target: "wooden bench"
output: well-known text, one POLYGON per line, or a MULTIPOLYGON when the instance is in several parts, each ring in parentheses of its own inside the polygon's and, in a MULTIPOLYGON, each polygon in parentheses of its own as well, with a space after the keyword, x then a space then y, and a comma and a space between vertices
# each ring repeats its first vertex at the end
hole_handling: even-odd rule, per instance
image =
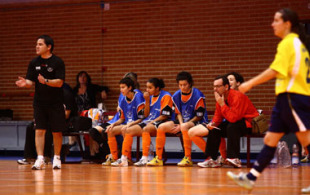
MULTIPOLYGON (((251 166, 251 161, 250 163, 251 155, 251 138, 262 138, 266 135, 264 134, 248 134, 243 137, 246 137, 247 149, 246 148, 247 156, 247 160, 246 165, 249 169, 251 166)), ((83 135, 87 135, 90 134, 86 131, 82 131, 78 132, 65 132, 64 131, 63 136, 75 136, 77 139, 79 147, 80 152, 83 159, 85 158, 85 154, 80 137, 83 135)), ((180 140, 181 145, 184 152, 184 147, 182 133, 180 132, 176 134, 172 134, 168 133, 167 132, 166 137, 178 137, 180 140)), ((141 137, 137 136, 136 145, 136 159, 139 160, 140 158, 140 138, 141 137)), ((117 113, 114 111, 110 111, 108 112, 104 112, 105 116, 113 116, 117 113)), ((270 115, 271 112, 269 111, 265 111, 263 112, 266 116, 270 115)), ((214 115, 214 111, 208 111, 208 115, 214 115)), ((166 159, 166 155, 164 158, 164 162, 166 159)))
MULTIPOLYGON (((248 134, 243 137, 246 137, 247 149, 246 148, 247 156, 246 158, 247 160, 246 164, 247 168, 250 168, 252 164, 251 165, 250 159, 251 161, 251 138, 262 138, 266 135, 264 134, 248 134)), ((180 132, 177 134, 169 134, 171 133, 166 134, 166 137, 179 137, 182 147, 182 148, 184 152, 184 147, 182 133, 180 132)), ((140 138, 138 135, 136 143, 136 158, 137 160, 140 159, 140 153, 139 155, 140 145, 140 138)), ((263 111, 263 115, 264 114, 267 116, 271 114, 271 112, 269 111, 263 111)), ((214 115, 214 111, 208 111, 208 116, 213 115, 214 115)), ((166 160, 165 158, 164 161, 166 160)), ((205 137, 207 137, 206 135, 205 137)))

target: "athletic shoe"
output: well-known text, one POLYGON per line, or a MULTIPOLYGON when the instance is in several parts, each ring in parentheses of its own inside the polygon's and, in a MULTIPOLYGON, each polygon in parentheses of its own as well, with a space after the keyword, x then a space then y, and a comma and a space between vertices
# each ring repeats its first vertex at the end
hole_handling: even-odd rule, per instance
POLYGON ((26 165, 33 164, 35 160, 29 159, 21 159, 17 160, 17 163, 21 165, 26 165))
POLYGON ((32 167, 32 170, 39 170, 43 169, 43 168, 45 164, 44 159, 37 159, 32 167))
POLYGON ((302 188, 301 193, 306 194, 310 194, 310 186, 309 186, 305 188, 302 188))
POLYGON ((111 166, 124 167, 128 167, 128 163, 127 159, 122 158, 124 159, 121 158, 116 161, 112 163, 111 162, 111 166))
POLYGON ((249 190, 253 190, 252 189, 254 186, 255 182, 248 179, 245 173, 239 173, 239 175, 237 175, 229 171, 227 172, 227 176, 240 186, 249 190))
POLYGON ((147 158, 148 157, 143 157, 137 162, 133 164, 136 166, 144 166, 148 163, 147 158))
POLYGON ((308 155, 307 155, 302 159, 299 161, 302 163, 308 163, 309 161, 308 155))
POLYGON ((51 162, 51 158, 50 157, 46 157, 45 155, 44 160, 45 164, 47 165, 51 162))
POLYGON ((112 163, 116 161, 112 158, 112 154, 110 154, 106 156, 106 161, 102 163, 102 165, 107 166, 111 166, 111 162, 112 163))
POLYGON ((240 159, 236 158, 231 159, 233 158, 227 158, 226 161, 228 162, 236 168, 241 168, 242 167, 240 159))
POLYGON ((217 160, 216 160, 219 164, 224 165, 226 160, 226 158, 225 160, 222 156, 218 156, 217 160))
POLYGON ((203 162, 197 163, 198 166, 204 168, 217 168, 222 166, 221 163, 220 163, 217 161, 210 158, 211 159, 208 159, 203 162))
POLYGON ((61 169, 61 161, 60 157, 54 157, 53 162, 53 169, 61 169))
POLYGON ((159 159, 157 155, 156 157, 151 160, 151 161, 147 163, 147 166, 163 166, 163 160, 159 159))
POLYGON ((131 159, 127 159, 128 165, 131 166, 134 164, 132 160, 131 159))
POLYGON ((193 162, 187 157, 186 156, 176 165, 181 166, 193 166, 193 162))

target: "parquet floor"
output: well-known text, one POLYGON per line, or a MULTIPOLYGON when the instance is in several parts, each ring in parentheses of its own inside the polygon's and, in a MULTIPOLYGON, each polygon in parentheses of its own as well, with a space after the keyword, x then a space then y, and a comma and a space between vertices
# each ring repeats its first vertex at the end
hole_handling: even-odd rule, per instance
POLYGON ((200 168, 196 166, 183 168, 175 166, 153 167, 104 167, 99 164, 63 164, 62 170, 52 170, 52 165, 48 164, 44 170, 35 171, 31 170, 31 165, 18 165, 16 161, 8 160, 0 160, 0 194, 33 194, 37 193, 48 194, 110 194, 114 195, 123 194, 147 194, 162 195, 171 194, 175 195, 180 194, 258 194, 271 195, 275 194, 279 195, 292 194, 299 194, 301 188, 310 185, 310 166, 302 166, 298 168, 290 168, 286 169, 280 168, 267 168, 258 181, 254 190, 250 192, 239 187, 227 178, 226 171, 232 171, 237 172, 250 170, 246 168, 237 169, 231 168, 200 168))

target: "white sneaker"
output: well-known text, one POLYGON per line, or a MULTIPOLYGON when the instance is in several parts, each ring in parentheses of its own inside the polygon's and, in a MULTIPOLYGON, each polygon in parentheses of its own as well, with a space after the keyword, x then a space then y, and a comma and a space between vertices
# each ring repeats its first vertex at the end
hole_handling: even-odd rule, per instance
POLYGON ((42 170, 45 164, 44 159, 37 159, 32 167, 32 170, 42 170))
POLYGON ((146 166, 146 165, 148 162, 147 157, 143 157, 137 162, 133 164, 136 166, 146 166))
POLYGON ((121 158, 116 161, 112 163, 111 162, 111 166, 124 167, 128 167, 128 160, 126 159, 121 158))
POLYGON ((310 186, 309 186, 305 188, 302 188, 301 193, 304 194, 310 194, 310 186))
POLYGON ((27 159, 21 159, 17 160, 17 163, 21 165, 28 165, 34 163, 34 161, 27 159))
POLYGON ((54 157, 53 162, 53 169, 61 169, 61 159, 58 157, 54 157))
POLYGON ((219 156, 218 157, 216 161, 220 164, 223 165, 224 164, 226 159, 224 159, 221 155, 219 156))
POLYGON ((208 159, 203 162, 197 163, 198 166, 204 168, 217 168, 222 166, 220 163, 215 160, 214 160, 210 158, 211 159, 208 159))
POLYGON ((254 186, 255 182, 248 179, 245 173, 242 173, 242 172, 237 175, 229 171, 227 172, 227 176, 240 186, 245 188, 249 190, 253 190, 252 189, 254 186))
POLYGON ((227 158, 226 161, 228 162, 236 168, 241 168, 242 167, 240 159, 236 158, 227 158))

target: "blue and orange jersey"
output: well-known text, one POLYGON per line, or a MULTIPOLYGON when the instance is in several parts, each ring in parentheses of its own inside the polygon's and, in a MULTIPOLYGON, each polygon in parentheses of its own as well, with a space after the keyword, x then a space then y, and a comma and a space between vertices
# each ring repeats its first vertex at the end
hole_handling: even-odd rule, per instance
MULTIPOLYGON (((118 119, 119 121, 120 115, 120 109, 109 122, 108 120, 108 123, 112 124, 116 122, 118 119)), ((119 108, 120 103, 124 98, 124 97, 121 92, 118 99, 118 106, 119 108)), ((139 93, 143 94, 142 93, 139 89, 135 89, 134 92, 139 93)))
POLYGON ((187 95, 183 95, 181 91, 181 90, 176 91, 173 96, 173 101, 175 108, 175 114, 181 114, 183 119, 183 122, 187 122, 189 121, 196 116, 198 117, 202 117, 202 119, 198 122, 202 123, 204 122, 206 123, 208 122, 208 118, 206 110, 205 100, 205 96, 204 95, 201 91, 196 88, 192 88, 192 89, 191 93, 187 95))
POLYGON ((171 94, 169 92, 162 90, 161 90, 159 95, 155 97, 153 96, 151 96, 150 109, 150 113, 148 117, 143 120, 143 123, 147 124, 149 122, 157 118, 161 115, 169 116, 168 117, 170 120, 173 115, 174 117, 172 107, 173 107, 173 103, 171 94))
POLYGON ((124 97, 120 103, 119 105, 120 111, 120 118, 124 119, 124 124, 135 121, 139 119, 143 119, 144 118, 144 114, 145 100, 142 93, 135 92, 133 99, 129 101, 124 97))

